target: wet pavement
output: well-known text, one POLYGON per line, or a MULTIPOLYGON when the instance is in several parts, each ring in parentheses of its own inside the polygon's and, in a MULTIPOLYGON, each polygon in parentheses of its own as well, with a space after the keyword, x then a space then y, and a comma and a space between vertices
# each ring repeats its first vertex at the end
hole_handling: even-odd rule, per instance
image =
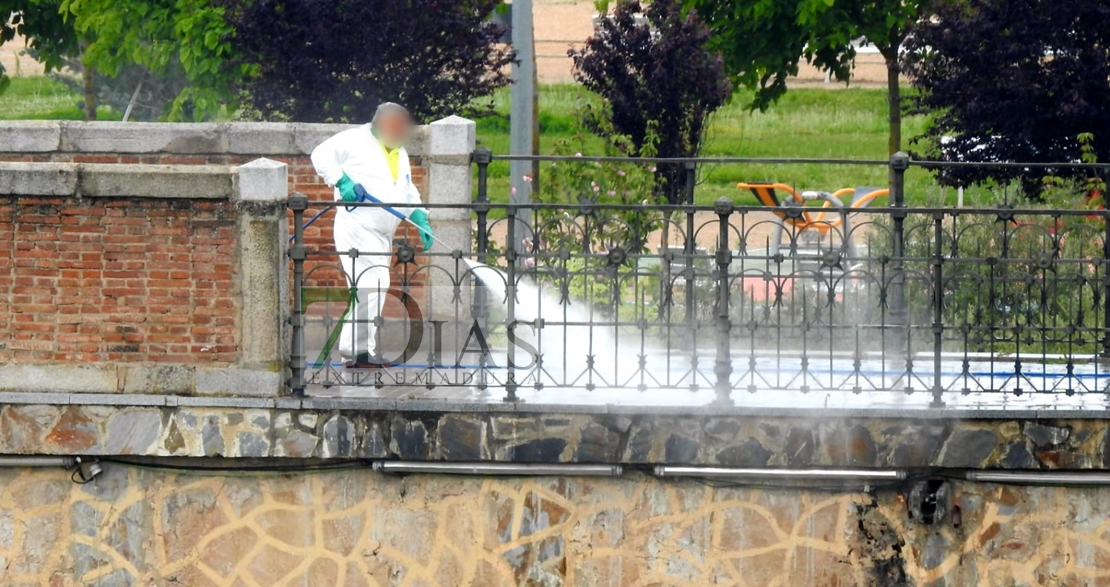
MULTIPOLYGON (((1110 367, 1090 358, 1073 364, 1020 362, 1011 357, 945 358, 936 372, 931 357, 914 360, 911 375, 906 372, 904 360, 900 366, 879 360, 856 362, 846 358, 809 358, 804 367, 801 358, 768 357, 752 360, 746 356, 733 361, 727 400, 723 402, 714 384, 716 377, 712 360, 701 359, 697 369, 692 368, 690 358, 667 366, 663 357, 648 361, 649 367, 624 373, 575 372, 523 370, 513 373, 517 401, 533 405, 597 407, 603 406, 708 408, 726 406, 791 410, 906 411, 938 410, 933 391, 939 385, 944 410, 977 411, 1105 411, 1110 409, 1110 367)), ((334 364, 307 372, 309 396, 407 401, 420 400, 498 404, 507 400, 508 369, 486 368, 487 386, 478 385, 482 371, 472 366, 458 368, 413 364, 377 369, 350 370, 334 364)))

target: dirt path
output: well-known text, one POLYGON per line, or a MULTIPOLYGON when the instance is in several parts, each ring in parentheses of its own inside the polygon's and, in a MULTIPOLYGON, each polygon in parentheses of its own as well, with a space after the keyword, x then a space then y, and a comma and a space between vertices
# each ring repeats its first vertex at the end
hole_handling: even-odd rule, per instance
POLYGON ((0 62, 9 76, 33 76, 42 75, 43 71, 42 65, 28 56, 21 53, 26 49, 26 42, 21 36, 0 46, 0 62))
MULTIPOLYGON (((566 55, 567 49, 580 46, 593 32, 592 18, 596 13, 593 1, 565 0, 534 0, 534 16, 538 75, 541 83, 565 83, 574 81, 571 75, 572 62, 566 55)), ((885 86, 886 67, 880 55, 874 54, 860 54, 857 58, 852 82, 854 86, 885 86)), ((824 84, 824 73, 803 63, 799 67, 799 75, 793 79, 791 85, 798 87, 812 87, 843 88, 844 84, 824 84)))

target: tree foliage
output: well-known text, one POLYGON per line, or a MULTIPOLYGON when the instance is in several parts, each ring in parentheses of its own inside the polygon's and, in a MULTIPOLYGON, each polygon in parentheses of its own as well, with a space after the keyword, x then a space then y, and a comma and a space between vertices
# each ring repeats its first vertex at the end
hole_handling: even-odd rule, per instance
MULTIPOLYGON (((644 8, 638 0, 619 0, 611 17, 600 18, 596 32, 581 49, 568 52, 574 62, 574 78, 606 101, 608 107, 586 115, 587 127, 608 139, 615 135, 627 137, 629 154, 637 157, 649 142, 658 157, 695 157, 702 146, 710 115, 729 100, 732 89, 721 55, 709 49, 710 31, 694 12, 685 15, 680 0, 654 0, 644 8)), ((658 169, 659 188, 670 202, 680 202, 681 167, 665 164, 658 169)))
POLYGON ((830 71, 839 82, 849 81, 856 54, 851 41, 865 36, 881 53, 887 66, 890 127, 889 150, 893 153, 901 149, 901 97, 899 83, 899 51, 915 21, 925 14, 928 0, 738 0, 727 2, 716 0, 686 0, 687 7, 695 8, 713 30, 713 46, 723 52, 728 70, 738 83, 756 90, 751 107, 764 110, 785 93, 787 79, 798 73, 799 62, 803 59, 819 69, 830 71))
POLYGON ((239 61, 232 64, 230 38, 232 30, 224 17, 225 9, 209 0, 61 0, 61 10, 78 34, 89 40, 82 59, 84 65, 110 77, 115 77, 131 65, 138 66, 156 78, 169 79, 182 76, 188 82, 179 92, 164 116, 170 120, 205 119, 234 108, 232 81, 251 71, 250 63, 239 61))
MULTIPOLYGON (((1103 162, 1110 157, 1110 26, 1110 4, 1102 0, 966 0, 960 3, 937 3, 937 17, 920 25, 909 44, 904 65, 919 93, 911 102, 911 111, 935 115, 932 127, 921 137, 927 157, 955 161, 1055 162, 1080 160, 1084 153, 1078 138, 1084 134, 1094 139, 1088 150, 1103 162)), ((939 178, 946 184, 967 184, 990 179, 1006 181, 1021 178, 1028 196, 1039 193, 1041 170, 960 168, 944 171, 939 178)))
MULTIPOLYGON (((26 38, 30 49, 34 51, 48 72, 62 68, 66 59, 76 58, 80 53, 78 36, 72 24, 67 21, 60 12, 60 3, 56 0, 0 0, 0 44, 10 41, 18 34, 26 38)), ((0 93, 8 84, 6 73, 2 64, 0 64, 0 93)))
POLYGON ((498 42, 505 28, 486 21, 501 0, 326 0, 235 0, 232 19, 235 29, 234 44, 246 61, 258 64, 254 74, 241 84, 253 107, 262 118, 311 122, 368 122, 379 102, 392 101, 404 104, 418 119, 427 120, 452 114, 488 112, 486 107, 474 108, 475 101, 510 83, 506 70, 516 53, 498 42))
MULTIPOLYGON (((175 64, 159 75, 154 75, 142 66, 129 64, 121 67, 115 76, 94 75, 91 89, 95 97, 95 105, 110 107, 116 112, 126 116, 126 120, 145 121, 155 121, 166 117, 171 110, 176 99, 189 84, 180 65, 175 64)), ((52 75, 59 81, 78 93, 87 92, 89 88, 84 87, 84 80, 75 78, 67 73, 52 75)), ((84 79, 85 67, 79 59, 65 60, 65 69, 80 74, 84 79)), ((193 112, 187 104, 183 111, 184 118, 190 118, 193 112)), ((37 53, 31 51, 32 55, 37 57, 37 53)))

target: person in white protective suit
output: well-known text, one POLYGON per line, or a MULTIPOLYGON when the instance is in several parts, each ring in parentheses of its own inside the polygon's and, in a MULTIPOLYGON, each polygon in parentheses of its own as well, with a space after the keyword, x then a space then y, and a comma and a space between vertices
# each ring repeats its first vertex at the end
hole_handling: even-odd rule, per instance
MULTIPOLYGON (((360 201, 355 186, 361 185, 366 193, 397 210, 426 231, 419 231, 424 249, 429 249, 432 243, 431 230, 426 210, 420 207, 420 195, 413 182, 409 159, 404 147, 412 129, 411 117, 406 109, 395 103, 383 103, 377 109, 371 123, 336 134, 315 148, 310 156, 316 171, 328 185, 335 188, 335 199, 350 202, 360 201)), ((390 283, 389 265, 393 247, 393 237, 401 219, 380 208, 337 206, 333 230, 335 246, 340 255, 348 283, 358 294, 354 312, 344 324, 339 339, 339 351, 348 368, 366 368, 379 366, 381 362, 376 353, 376 330, 374 319, 380 315, 390 283), (352 248, 360 252, 355 258, 346 253, 352 248)))

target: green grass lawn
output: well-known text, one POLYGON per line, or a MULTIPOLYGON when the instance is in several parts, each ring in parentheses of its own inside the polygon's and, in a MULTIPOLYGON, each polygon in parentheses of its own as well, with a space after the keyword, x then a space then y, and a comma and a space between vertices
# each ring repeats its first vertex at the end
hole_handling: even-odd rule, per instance
MULTIPOLYGON (((887 104, 885 91, 880 89, 846 88, 834 89, 792 89, 767 112, 751 112, 745 107, 747 95, 737 95, 730 104, 715 114, 703 156, 762 158, 817 158, 887 160, 887 104)), ((755 205, 754 198, 737 190, 735 184, 741 181, 776 181, 807 189, 834 191, 846 187, 887 185, 886 166, 727 164, 702 167, 696 201, 706 206, 721 196, 732 197, 737 204, 755 205)), ((575 85, 552 85, 541 88, 540 103, 541 153, 550 154, 556 140, 571 138, 578 126, 575 112, 587 94, 575 85)), ((479 120, 478 141, 496 153, 507 153, 509 144, 507 113, 509 108, 507 92, 500 92, 493 101, 499 115, 479 120)), ((907 175, 907 199, 912 204, 955 202, 955 191, 939 189, 928 172, 912 169, 907 175)), ((508 164, 501 162, 491 166, 490 197, 495 201, 508 201, 508 164)), ((907 139, 921 133, 927 124, 923 117, 911 117, 904 120, 903 134, 907 139)), ((580 150, 584 153, 599 153, 600 142, 588 141, 580 150)), ((974 200, 977 192, 971 189, 967 197, 969 202, 974 200)))
MULTIPOLYGON (((83 108, 79 107, 82 97, 63 82, 46 76, 13 77, 7 91, 0 95, 0 119, 19 120, 81 120, 85 118, 83 108)), ((98 108, 98 116, 102 119, 120 119, 119 115, 107 108, 98 108)))

